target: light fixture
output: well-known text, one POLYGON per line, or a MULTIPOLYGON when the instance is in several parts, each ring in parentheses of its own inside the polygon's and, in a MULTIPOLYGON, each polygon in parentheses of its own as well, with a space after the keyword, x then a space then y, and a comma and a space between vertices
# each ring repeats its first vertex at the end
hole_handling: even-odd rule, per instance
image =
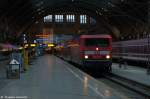
POLYGON ((96 48, 96 51, 100 50, 98 49, 100 48, 96 48))
POLYGON ((48 44, 48 47, 53 47, 55 45, 53 44, 48 44))
POLYGON ((35 47, 37 45, 35 44, 30 44, 31 47, 35 47))
POLYGON ((106 59, 110 59, 110 55, 106 55, 106 59))
POLYGON ((89 58, 88 55, 85 55, 85 59, 88 59, 89 58))

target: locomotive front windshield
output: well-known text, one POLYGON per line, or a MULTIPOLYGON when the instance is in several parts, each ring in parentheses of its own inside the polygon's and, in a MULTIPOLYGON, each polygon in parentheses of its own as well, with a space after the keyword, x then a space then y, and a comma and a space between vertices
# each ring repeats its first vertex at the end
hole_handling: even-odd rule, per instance
POLYGON ((87 38, 89 39, 85 39, 85 46, 91 46, 104 47, 108 47, 109 45, 109 39, 107 38, 87 38))

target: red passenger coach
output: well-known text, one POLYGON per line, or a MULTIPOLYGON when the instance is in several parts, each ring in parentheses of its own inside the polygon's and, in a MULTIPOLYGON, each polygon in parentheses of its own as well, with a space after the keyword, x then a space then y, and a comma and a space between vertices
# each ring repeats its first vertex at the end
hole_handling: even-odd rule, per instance
POLYGON ((112 57, 111 52, 112 54, 112 39, 110 35, 102 35, 97 34, 99 35, 81 35, 78 39, 67 42, 67 47, 63 49, 63 58, 67 60, 81 65, 83 68, 94 69, 94 70, 110 72, 111 71, 112 57), (70 54, 65 54, 68 53, 70 54))

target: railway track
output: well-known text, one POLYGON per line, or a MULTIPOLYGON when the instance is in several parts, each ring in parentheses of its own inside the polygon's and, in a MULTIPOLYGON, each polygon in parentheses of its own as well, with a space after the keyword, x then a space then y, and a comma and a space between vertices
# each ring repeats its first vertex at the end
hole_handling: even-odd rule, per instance
POLYGON ((116 75, 112 73, 108 75, 109 74, 106 74, 102 75, 107 79, 124 87, 137 93, 145 97, 147 98, 145 99, 150 99, 150 86, 145 85, 140 83, 126 78, 116 75))

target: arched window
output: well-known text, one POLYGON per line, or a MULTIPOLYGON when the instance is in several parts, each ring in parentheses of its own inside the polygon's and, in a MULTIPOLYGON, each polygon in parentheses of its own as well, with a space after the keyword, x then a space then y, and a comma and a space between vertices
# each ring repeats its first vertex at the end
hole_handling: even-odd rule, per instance
POLYGON ((80 15, 80 24, 86 24, 87 22, 87 16, 85 15, 80 15))
POLYGON ((75 15, 66 15, 66 18, 67 22, 75 22, 75 15))
POLYGON ((64 17, 62 16, 64 15, 55 15, 55 22, 63 22, 64 17))
POLYGON ((47 16, 44 17, 44 22, 52 22, 52 15, 49 15, 47 16))

